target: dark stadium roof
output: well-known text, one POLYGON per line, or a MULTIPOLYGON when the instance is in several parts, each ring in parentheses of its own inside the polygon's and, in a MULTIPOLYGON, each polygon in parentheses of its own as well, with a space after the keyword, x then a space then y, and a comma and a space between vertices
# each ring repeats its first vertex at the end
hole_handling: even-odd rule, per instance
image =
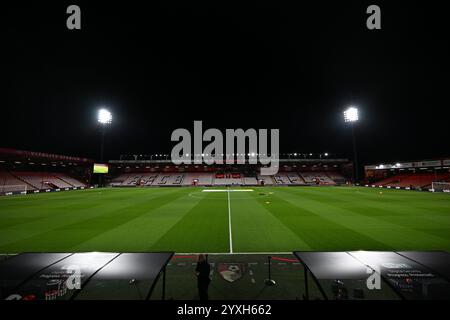
POLYGON ((428 267, 430 269, 434 271, 445 278, 450 281, 450 255, 446 252, 438 252, 440 251, 432 252, 426 252, 408 251, 396 252, 402 255, 409 259, 413 260, 428 267))
POLYGON ((161 272, 174 254, 170 252, 150 253, 112 253, 90 252, 88 253, 23 253, 8 259, 0 263, 0 298, 4 299, 13 295, 19 295, 24 298, 44 300, 93 299, 129 299, 140 300, 149 298, 161 272), (80 272, 81 290, 69 289, 63 285, 77 268, 80 272))
MULTIPOLYGON (((318 158, 302 159, 296 159, 282 158, 278 160, 281 163, 305 163, 314 164, 318 163, 329 164, 344 164, 349 162, 349 160, 344 158, 335 159, 331 158, 326 158, 322 159, 318 158)), ((143 164, 174 164, 169 158, 164 160, 109 160, 108 163, 111 164, 138 164, 136 165, 143 164)), ((225 160, 224 163, 226 165, 225 160)))
POLYGON ((19 150, 8 148, 0 148, 0 160, 12 160, 10 161, 18 160, 31 160, 36 161, 61 162, 90 163, 94 160, 86 158, 70 156, 41 152, 31 151, 19 150))
MULTIPOLYGON (((334 299, 337 287, 343 288, 351 298, 358 298, 358 296, 364 296, 369 299, 384 299, 388 296, 403 299, 450 299, 450 281, 448 276, 450 268, 450 253, 438 251, 432 252, 411 251, 405 252, 350 251, 352 252, 293 252, 310 273, 324 299, 334 299), (372 274, 380 274, 381 282, 380 290, 374 289, 370 290, 367 285, 367 279, 372 274)), ((306 288, 309 285, 305 281, 305 291, 309 292, 306 288)))

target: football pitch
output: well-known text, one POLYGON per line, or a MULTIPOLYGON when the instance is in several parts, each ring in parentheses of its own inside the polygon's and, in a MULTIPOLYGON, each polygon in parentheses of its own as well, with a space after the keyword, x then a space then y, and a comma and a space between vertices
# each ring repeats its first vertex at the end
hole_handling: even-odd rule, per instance
POLYGON ((180 253, 222 253, 291 252, 295 250, 332 251, 355 250, 450 250, 450 194, 356 187, 249 187, 211 188, 189 187, 185 188, 120 188, 96 189, 4 197, 0 197, 0 253, 39 252, 54 252, 109 251, 113 252, 174 251, 180 253))

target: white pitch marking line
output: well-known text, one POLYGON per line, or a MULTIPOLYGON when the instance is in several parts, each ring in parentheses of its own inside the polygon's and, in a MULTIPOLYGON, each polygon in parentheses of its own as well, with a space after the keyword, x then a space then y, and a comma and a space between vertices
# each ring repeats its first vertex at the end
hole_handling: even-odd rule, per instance
POLYGON ((230 252, 232 255, 233 251, 232 236, 231 218, 231 212, 230 197, 230 193, 229 189, 227 189, 228 207, 229 232, 229 244, 230 252))
POLYGON ((229 189, 225 190, 221 189, 205 189, 201 191, 204 192, 228 192, 226 193, 233 192, 252 192, 255 190, 251 189, 229 189))

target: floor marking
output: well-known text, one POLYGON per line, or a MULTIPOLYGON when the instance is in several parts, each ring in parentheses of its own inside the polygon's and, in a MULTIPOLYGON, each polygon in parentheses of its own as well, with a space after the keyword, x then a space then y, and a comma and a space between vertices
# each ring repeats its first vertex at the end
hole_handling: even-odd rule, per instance
POLYGON ((229 232, 229 243, 230 253, 233 253, 232 236, 231 219, 231 212, 230 197, 230 193, 229 189, 227 189, 228 207, 229 232))
POLYGON ((218 189, 205 189, 201 191, 204 192, 228 192, 226 193, 233 192, 252 192, 255 190, 251 189, 218 189))
MULTIPOLYGON (((221 192, 207 192, 203 193, 203 191, 196 191, 188 194, 188 196, 193 198, 200 199, 205 199, 223 201, 223 197, 216 197, 210 196, 216 194, 220 194, 221 192), (209 198, 204 196, 208 194, 209 198)), ((252 196, 251 197, 249 192, 238 192, 242 195, 233 199, 236 200, 234 201, 255 199, 256 198, 252 196), (243 196, 244 194, 248 195, 250 196, 243 196)), ((258 197, 261 198, 268 197, 270 196, 269 192, 264 194, 259 194, 258 197)), ((227 191, 227 190, 223 190, 222 192, 228 192, 227 191)), ((231 189, 230 192, 234 192, 231 189)))

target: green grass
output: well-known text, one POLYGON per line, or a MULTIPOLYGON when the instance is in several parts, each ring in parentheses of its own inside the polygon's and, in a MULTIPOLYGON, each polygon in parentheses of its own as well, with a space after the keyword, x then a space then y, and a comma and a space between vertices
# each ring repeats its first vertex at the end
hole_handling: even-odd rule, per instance
MULTIPOLYGON (((227 192, 208 193, 199 188, 133 188, 129 189, 98 189, 0 198, 0 253, 39 251, 151 251, 169 250, 179 252, 230 252, 228 204, 227 192)), ((289 252, 295 250, 450 250, 450 195, 446 194, 393 190, 365 188, 329 187, 266 187, 254 188, 255 192, 230 192, 230 205, 233 252, 289 252)))

